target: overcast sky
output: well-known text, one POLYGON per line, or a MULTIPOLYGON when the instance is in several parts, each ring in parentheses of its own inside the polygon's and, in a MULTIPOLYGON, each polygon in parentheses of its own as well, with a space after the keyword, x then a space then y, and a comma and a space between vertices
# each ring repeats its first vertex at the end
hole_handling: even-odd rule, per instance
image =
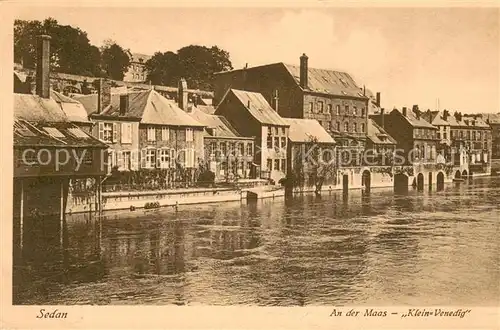
POLYGON ((79 8, 75 9, 57 8, 18 11, 17 18, 42 20, 50 16, 65 24, 76 26, 87 32, 90 42, 98 46, 108 37, 134 52, 152 54, 156 51, 173 51, 190 44, 217 45, 229 51, 233 65, 237 68, 275 62, 298 64, 300 54, 307 53, 310 67, 330 68, 349 72, 360 85, 366 84, 368 89, 382 92, 382 106, 388 108, 419 104, 421 109, 436 108, 436 99, 440 99, 440 107, 467 112, 500 112, 500 60, 499 9, 452 9, 328 8, 309 9, 239 8, 177 8, 79 8))

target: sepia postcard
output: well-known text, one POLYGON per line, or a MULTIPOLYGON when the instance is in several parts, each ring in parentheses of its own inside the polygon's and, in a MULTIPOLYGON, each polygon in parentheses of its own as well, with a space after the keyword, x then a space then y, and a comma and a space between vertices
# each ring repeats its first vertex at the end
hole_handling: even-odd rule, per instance
POLYGON ((0 328, 8 329, 500 329, 500 3, 404 3, 294 2, 202 3, 116 2, 0 3, 2 14, 1 55, 2 131, 2 278, 0 328))

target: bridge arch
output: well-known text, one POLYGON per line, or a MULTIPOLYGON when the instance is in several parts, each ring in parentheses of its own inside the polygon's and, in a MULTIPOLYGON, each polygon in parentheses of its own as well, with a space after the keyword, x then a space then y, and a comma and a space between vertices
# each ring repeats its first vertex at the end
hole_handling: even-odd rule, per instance
POLYGON ((457 170, 455 173, 454 178, 456 179, 460 179, 462 176, 461 172, 459 171, 461 170, 457 170))
POLYGON ((440 191, 444 189, 444 179, 445 177, 443 172, 441 171, 439 172, 438 173, 436 179, 437 186, 437 190, 440 191))
POLYGON ((401 193, 408 192, 409 180, 408 176, 402 173, 399 173, 394 175, 394 192, 399 193, 401 193))
POLYGON ((417 176, 417 190, 423 190, 424 186, 424 175, 421 173, 420 172, 417 176))

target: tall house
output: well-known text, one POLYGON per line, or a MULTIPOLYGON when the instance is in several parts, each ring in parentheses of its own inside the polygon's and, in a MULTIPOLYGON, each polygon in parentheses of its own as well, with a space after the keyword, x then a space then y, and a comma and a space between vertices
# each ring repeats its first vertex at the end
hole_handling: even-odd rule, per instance
POLYGON ((435 111, 427 110, 426 112, 422 113, 422 117, 429 123, 436 127, 438 129, 437 133, 437 137, 439 141, 437 148, 437 152, 444 157, 447 162, 451 161, 452 143, 452 127, 450 122, 451 118, 450 114, 448 110, 440 111, 435 111))
POLYGON ((218 104, 229 89, 235 89, 254 92, 262 94, 265 99, 282 117, 293 118, 316 119, 333 136, 343 145, 364 145, 367 126, 370 93, 359 86, 348 73, 324 69, 310 68, 308 64, 308 58, 304 53, 300 58, 300 66, 281 63, 277 63, 217 73, 215 77, 214 104, 218 104))
POLYGON ((250 137, 255 137, 255 151, 254 162, 258 165, 257 174, 262 178, 269 178, 277 182, 286 175, 287 167, 287 157, 286 153, 289 130, 289 125, 269 104, 262 94, 252 92, 230 89, 220 101, 214 115, 220 115, 226 118, 229 123, 243 136, 250 137))
POLYGON ((152 56, 136 53, 128 53, 130 60, 130 64, 127 71, 124 76, 123 80, 126 82, 145 82, 147 79, 147 72, 145 64, 152 56))
POLYGON ((411 164, 415 162, 421 163, 424 162, 434 163, 437 159, 437 148, 439 141, 437 134, 438 129, 422 118, 421 113, 415 105, 412 111, 403 106, 402 111, 395 109, 386 115, 382 108, 380 113, 371 116, 372 119, 397 141, 398 156, 405 158, 405 164, 411 164))
POLYGON ((492 128, 484 121, 480 115, 472 114, 466 114, 462 116, 462 120, 465 125, 466 149, 469 155, 470 166, 470 172, 479 174, 480 173, 491 173, 492 143, 492 128))
POLYGON ((98 94, 92 94, 77 98, 86 108, 91 120, 96 123, 93 129, 93 136, 108 144, 110 148, 108 163, 110 169, 115 167, 118 171, 124 171, 144 169, 175 169, 179 164, 186 168, 197 168, 199 160, 203 159, 203 132, 204 126, 190 116, 173 101, 165 98, 154 90, 111 94, 109 88, 103 86, 98 94))

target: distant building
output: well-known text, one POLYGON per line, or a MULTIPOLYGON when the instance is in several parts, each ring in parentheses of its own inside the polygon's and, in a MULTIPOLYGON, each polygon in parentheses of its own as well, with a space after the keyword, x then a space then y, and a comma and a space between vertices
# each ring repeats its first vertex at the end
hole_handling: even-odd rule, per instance
POLYGON ((403 107, 401 111, 395 109, 386 115, 383 110, 378 114, 370 116, 373 120, 397 141, 397 147, 401 157, 405 157, 406 163, 409 164, 416 162, 421 163, 429 162, 434 164, 437 160, 437 148, 439 141, 437 134, 438 129, 423 119, 421 113, 415 106, 413 111, 403 107))
POLYGON ((277 182, 287 174, 287 157, 286 153, 289 130, 289 124, 271 107, 262 94, 234 89, 229 89, 218 104, 215 115, 220 115, 226 118, 229 123, 243 136, 250 137, 255 137, 255 153, 254 160, 262 178, 269 178, 277 182))
POLYGON ((500 114, 484 114, 482 119, 486 118, 486 123, 491 127, 492 137, 492 158, 495 159, 500 159, 500 114))
POLYGON ((308 64, 308 58, 305 54, 300 57, 300 66, 281 63, 277 63, 217 73, 215 75, 214 104, 219 104, 229 89, 234 89, 260 93, 268 103, 272 105, 282 117, 293 118, 316 119, 341 145, 364 146, 366 135, 369 108, 373 106, 380 106, 380 93, 377 101, 373 101, 371 93, 358 85, 348 73, 324 69, 310 68, 308 64))
MULTIPOLYGON (((429 123, 436 127, 438 129, 437 134, 437 138, 440 140, 437 149, 438 154, 443 156, 446 162, 451 161, 452 147, 452 126, 450 122, 450 115, 448 110, 442 111, 444 112, 427 110, 427 111, 422 113, 422 117, 429 123)), ((460 149, 453 150, 457 156, 460 152, 460 149)))
POLYGON ((397 142, 392 136, 388 134, 384 128, 376 123, 375 120, 370 118, 368 121, 367 140, 366 148, 369 152, 367 156, 372 157, 369 165, 391 165, 392 158, 394 154, 397 142))
POLYGON ((128 52, 130 60, 130 64, 127 71, 124 76, 123 80, 126 82, 146 82, 147 78, 147 72, 145 64, 152 56, 136 53, 128 52))

